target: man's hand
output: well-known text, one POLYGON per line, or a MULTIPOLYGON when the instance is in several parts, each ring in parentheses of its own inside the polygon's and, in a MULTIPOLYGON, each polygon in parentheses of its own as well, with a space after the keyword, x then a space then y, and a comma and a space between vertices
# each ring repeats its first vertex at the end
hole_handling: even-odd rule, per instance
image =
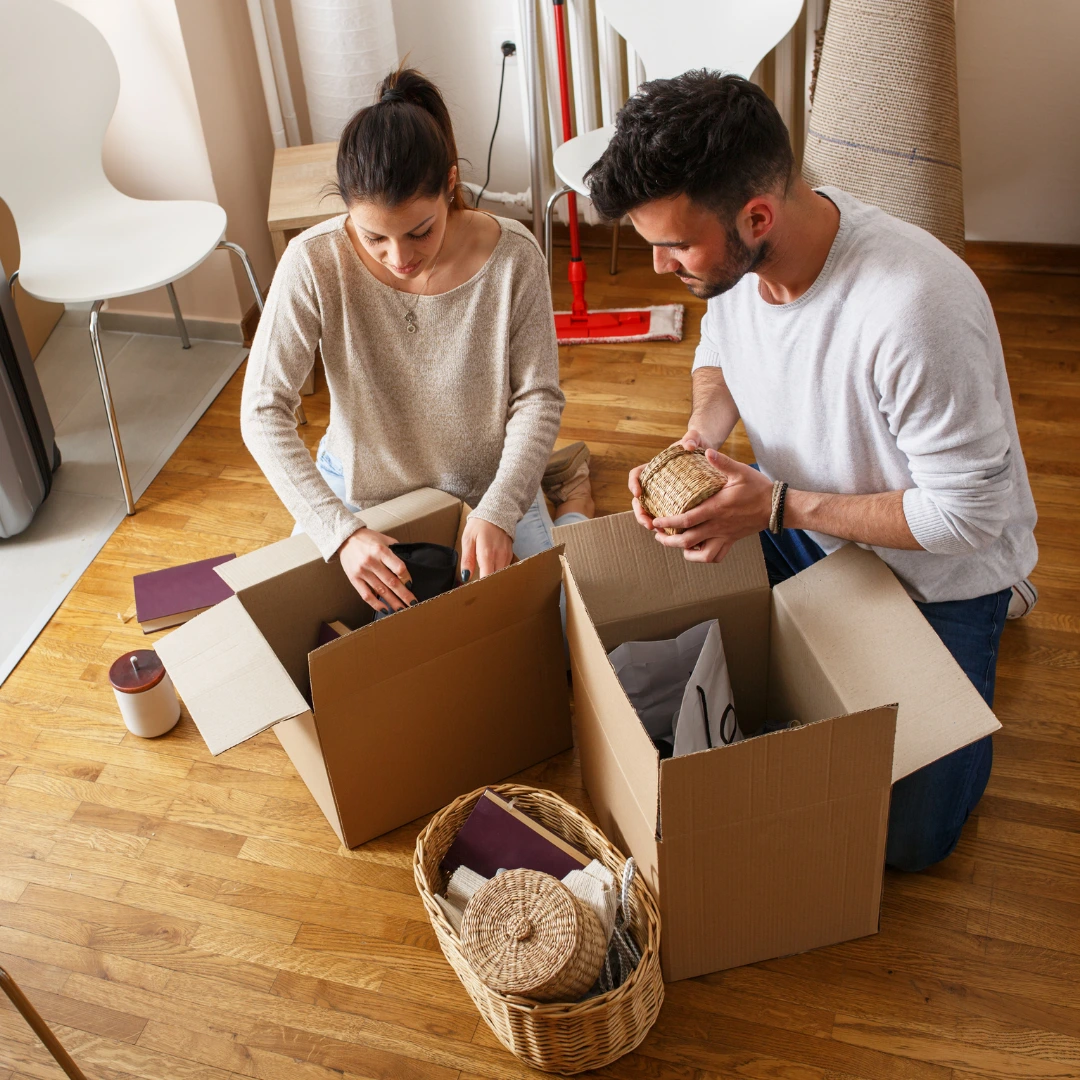
MULTIPOLYGON (((628 484, 632 497, 632 506, 637 521, 646 528, 651 530, 653 526, 653 520, 643 508, 641 502, 641 493, 640 475, 646 465, 639 465, 629 473, 628 484)), ((708 445, 697 430, 690 428, 682 438, 672 445, 680 445, 689 451, 693 451, 699 448, 707 448, 708 445)))
POLYGON ((414 603, 416 599, 409 589, 412 583, 406 565, 389 548, 397 542, 394 538, 363 527, 352 534, 338 550, 339 560, 349 579, 363 600, 376 611, 398 611, 414 603))
POLYGON ((513 559, 512 540, 506 532, 482 518, 473 515, 468 518, 462 537, 462 580, 466 581, 478 577, 485 577, 507 567, 513 559))
POLYGON ((651 521, 650 527, 656 530, 656 540, 665 546, 683 549, 687 561, 717 562, 724 558, 735 542, 768 527, 772 505, 772 482, 758 471, 708 448, 706 458, 711 465, 727 475, 729 481, 720 492, 683 514, 664 518, 648 519, 648 515, 638 514, 638 520, 645 524, 644 518, 651 521), (668 535, 662 531, 667 528, 684 530, 675 535, 668 535))

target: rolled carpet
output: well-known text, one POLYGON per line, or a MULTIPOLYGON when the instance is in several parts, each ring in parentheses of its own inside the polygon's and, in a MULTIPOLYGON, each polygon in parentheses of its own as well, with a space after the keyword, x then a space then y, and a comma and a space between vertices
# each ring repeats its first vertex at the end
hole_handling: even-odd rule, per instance
POLYGON ((802 171, 811 186, 833 185, 897 217, 926 229, 962 257, 964 249, 964 224, 953 0, 831 0, 817 74, 802 171))

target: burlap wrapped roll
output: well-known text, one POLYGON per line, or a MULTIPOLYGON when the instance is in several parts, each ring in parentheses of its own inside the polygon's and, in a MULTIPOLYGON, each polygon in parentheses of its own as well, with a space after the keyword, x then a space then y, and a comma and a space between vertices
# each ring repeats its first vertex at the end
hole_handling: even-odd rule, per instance
POLYGON ((496 991, 544 1002, 558 1001, 571 1002, 580 999, 597 981, 607 949, 606 937, 595 914, 558 879, 531 869, 516 869, 500 874, 486 883, 469 900, 462 919, 461 945, 465 958, 483 983, 496 991))
POLYGON ((964 224, 953 0, 831 0, 817 75, 803 164, 804 177, 812 186, 833 185, 904 220, 924 228, 962 257, 964 250, 964 224))

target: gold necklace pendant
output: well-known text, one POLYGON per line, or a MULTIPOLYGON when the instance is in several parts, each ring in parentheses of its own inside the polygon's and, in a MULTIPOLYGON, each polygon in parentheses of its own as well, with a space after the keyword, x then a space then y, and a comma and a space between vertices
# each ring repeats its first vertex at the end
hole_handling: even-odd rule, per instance
POLYGON ((411 334, 416 333, 418 328, 415 322, 415 316, 413 311, 408 311, 405 316, 406 326, 407 332, 411 334))

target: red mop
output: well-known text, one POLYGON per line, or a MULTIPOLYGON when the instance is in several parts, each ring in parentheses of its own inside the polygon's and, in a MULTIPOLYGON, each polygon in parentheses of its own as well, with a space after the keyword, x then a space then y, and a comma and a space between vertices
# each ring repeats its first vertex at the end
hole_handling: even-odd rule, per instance
MULTIPOLYGON (((589 311, 585 297, 586 269, 581 253, 575 191, 570 191, 567 196, 570 240, 570 256, 568 276, 572 291, 572 311, 554 313, 557 337, 560 344, 615 343, 651 340, 682 340, 683 305, 665 305, 636 309, 613 309, 589 311)), ((553 0, 555 23, 563 138, 566 142, 572 138, 569 97, 564 0, 553 0)))

